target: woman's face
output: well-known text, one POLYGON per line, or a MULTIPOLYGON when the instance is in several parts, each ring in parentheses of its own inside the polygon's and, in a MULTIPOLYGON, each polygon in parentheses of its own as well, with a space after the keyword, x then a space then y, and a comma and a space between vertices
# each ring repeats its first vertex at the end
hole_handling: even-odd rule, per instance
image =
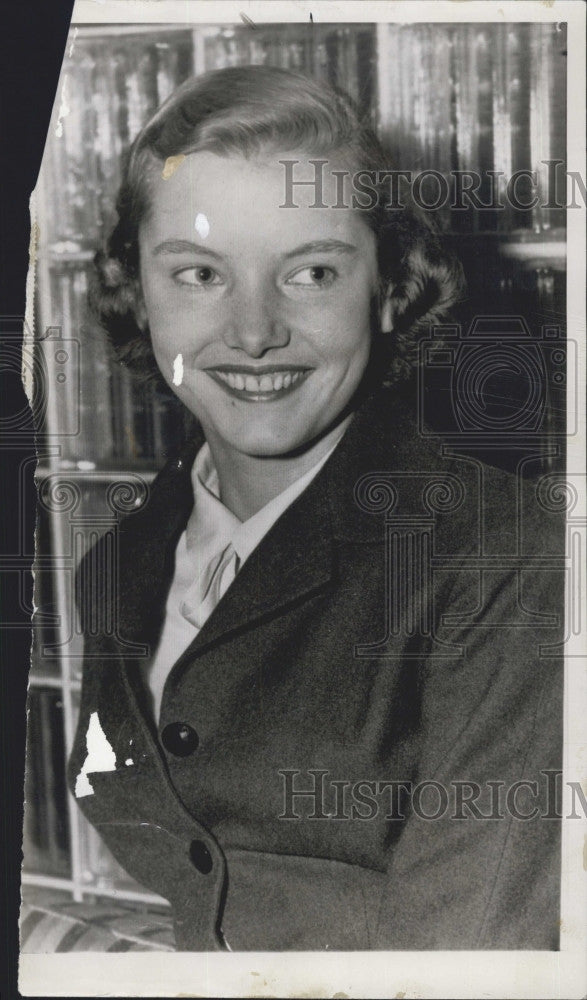
MULTIPOLYGON (((151 212, 139 229, 142 293, 156 360, 166 381, 200 422, 209 442, 244 454, 277 457, 309 445, 334 425, 355 393, 366 368, 370 352, 372 307, 378 288, 375 237, 357 210, 309 207, 316 201, 313 186, 296 186, 293 195, 297 208, 286 208, 285 171, 278 159, 297 159, 294 180, 314 178, 314 168, 303 154, 265 154, 254 159, 203 152, 188 155, 167 180, 158 173, 152 181, 151 212)), ((324 168, 323 204, 336 204, 334 162, 324 168)))

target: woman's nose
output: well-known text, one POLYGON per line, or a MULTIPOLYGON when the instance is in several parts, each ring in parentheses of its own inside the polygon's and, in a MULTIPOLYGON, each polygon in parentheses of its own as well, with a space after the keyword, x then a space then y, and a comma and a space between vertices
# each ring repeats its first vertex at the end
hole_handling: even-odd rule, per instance
POLYGON ((279 308, 270 293, 260 293, 256 295, 239 296, 233 303, 230 320, 226 327, 224 339, 228 346, 241 350, 251 357, 261 357, 267 350, 286 346, 289 341, 289 330, 279 308))

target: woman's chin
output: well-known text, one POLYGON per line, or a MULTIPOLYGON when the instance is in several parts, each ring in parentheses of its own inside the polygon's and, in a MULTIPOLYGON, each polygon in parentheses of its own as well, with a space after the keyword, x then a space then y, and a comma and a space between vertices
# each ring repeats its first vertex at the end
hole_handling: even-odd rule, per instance
POLYGON ((320 436, 313 427, 296 427, 291 421, 270 426, 266 420, 258 422, 251 419, 239 421, 237 425, 229 427, 204 426, 204 433, 213 450, 215 445, 224 450, 252 457, 265 458, 277 458, 286 457, 293 453, 299 453, 312 446, 320 436))
POLYGON ((272 438, 268 435, 258 436, 251 435, 226 443, 232 445, 232 449, 242 454, 255 458, 284 458, 293 453, 298 453, 311 446, 311 441, 303 436, 299 437, 290 436, 286 439, 280 438, 272 438))

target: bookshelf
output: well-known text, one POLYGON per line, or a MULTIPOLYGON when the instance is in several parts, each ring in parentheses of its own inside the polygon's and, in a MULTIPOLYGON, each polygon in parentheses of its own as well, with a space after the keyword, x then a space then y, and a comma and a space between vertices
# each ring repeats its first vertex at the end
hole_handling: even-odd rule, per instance
MULTIPOLYGON (((188 431, 183 413, 173 400, 150 387, 135 385, 127 372, 115 363, 85 304, 92 258, 113 223, 120 157, 151 112, 188 74, 245 63, 276 65, 305 71, 346 88, 389 146, 395 167, 415 171, 495 170, 509 176, 514 169, 539 169, 543 160, 565 159, 565 25, 302 24, 162 27, 77 27, 68 41, 58 96, 36 192, 35 348, 46 389, 43 424, 39 431, 38 512, 34 634, 30 680, 23 883, 40 889, 61 889, 77 901, 114 897, 141 905, 166 905, 127 877, 82 817, 65 786, 65 763, 72 741, 78 705, 83 647, 73 607, 73 577, 78 560, 99 535, 109 531, 114 541, 120 517, 142 506, 154 474, 188 431)), ((500 298, 500 311, 516 310, 541 321, 564 322, 564 209, 453 213, 441 207, 437 220, 464 260, 471 289, 468 308, 500 298)))

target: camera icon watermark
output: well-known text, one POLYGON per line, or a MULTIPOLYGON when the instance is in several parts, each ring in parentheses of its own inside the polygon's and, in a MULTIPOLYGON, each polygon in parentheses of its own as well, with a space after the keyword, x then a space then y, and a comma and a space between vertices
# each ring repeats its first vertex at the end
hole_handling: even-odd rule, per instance
POLYGON ((42 358, 47 385, 47 405, 52 438, 75 437, 79 435, 81 407, 80 392, 80 342, 75 338, 63 338, 61 327, 53 326, 46 329, 42 336, 38 338, 36 346, 42 358))
POLYGON ((0 369, 4 380, 11 378, 18 380, 24 389, 24 396, 15 409, 2 417, 1 424, 3 445, 20 444, 34 441, 37 434, 50 432, 51 439, 77 436, 80 431, 80 344, 76 338, 63 338, 61 328, 57 326, 50 327, 35 338, 23 316, 0 317, 0 369))
MULTIPOLYGON (((442 436, 462 442, 463 438, 508 439, 526 436, 547 436, 557 429, 564 428, 567 411, 567 394, 576 383, 577 361, 577 344, 565 338, 559 326, 553 324, 541 326, 540 337, 533 334, 522 316, 480 316, 474 318, 466 331, 459 324, 435 326, 430 337, 420 343, 419 386, 419 429, 423 436, 442 436)), ((566 423, 566 434, 575 433, 576 416, 566 423)))

